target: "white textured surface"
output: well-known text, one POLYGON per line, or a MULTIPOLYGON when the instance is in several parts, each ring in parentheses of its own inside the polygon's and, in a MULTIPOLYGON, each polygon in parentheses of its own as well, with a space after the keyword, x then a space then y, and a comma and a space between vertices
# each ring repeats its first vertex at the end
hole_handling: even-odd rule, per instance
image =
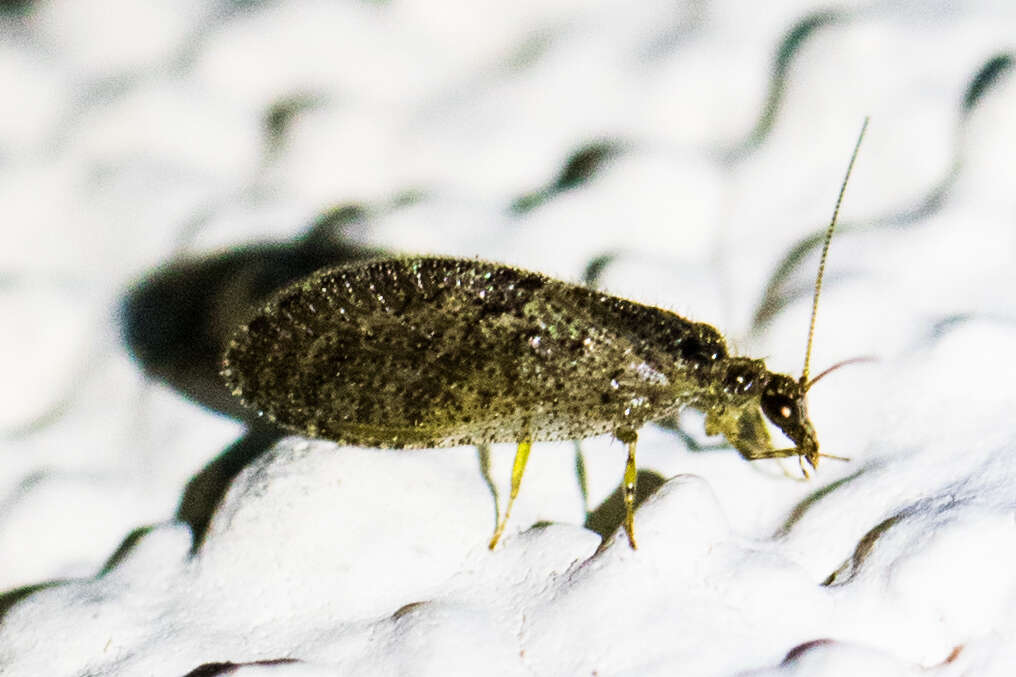
MULTIPOLYGON (((1016 76, 1004 72, 966 114, 961 100, 981 66, 1012 46, 1016 16, 1010 2, 842 4, 840 19, 814 30, 791 60, 775 125, 760 145, 734 155, 762 112, 772 60, 787 30, 820 6, 813 3, 524 2, 514 3, 234 3, 102 1, 101 8, 49 0, 25 16, 2 18, 0 129, 0 318, 0 591, 67 579, 23 597, 0 618, 0 675, 183 675, 205 663, 270 661, 237 669, 240 675, 465 674, 528 675, 1008 675, 1016 659, 1016 397, 1015 228, 1016 76), (638 552, 586 530, 569 444, 537 445, 503 547, 486 551, 494 510, 471 448, 411 453, 350 449, 288 437, 236 477, 195 556, 187 526, 171 521, 186 481, 236 439, 242 427, 143 377, 118 344, 115 307, 129 282, 182 251, 197 254, 267 237, 290 238, 331 204, 352 200, 379 206, 363 237, 381 247, 494 258, 576 281, 590 258, 609 250, 624 254, 604 273, 607 289, 717 324, 742 353, 767 357, 771 369, 799 371, 809 303, 803 295, 754 338, 747 329, 768 277, 790 247, 826 222, 856 132, 865 114, 873 117, 842 215, 847 229, 833 244, 813 363, 815 371, 846 356, 877 354, 879 363, 843 369, 814 389, 809 406, 824 449, 853 460, 825 462, 811 483, 789 480, 775 463, 746 464, 731 450, 689 454, 675 434, 649 426, 641 433, 639 463, 671 479, 637 512, 638 552), (621 143, 622 151, 587 183, 523 214, 510 212, 511 201, 552 181, 570 153, 601 138, 621 143), (268 106, 293 95, 312 99, 274 152, 266 151, 261 126, 268 106), (947 178, 955 161, 958 172, 938 208, 901 227, 890 224, 947 178), (121 561, 100 576, 103 564, 132 530, 151 525, 121 561), (402 191, 422 191, 421 201, 396 209, 380 208, 402 191)), ((583 444, 593 508, 616 488, 624 461, 621 444, 598 437, 583 444)), ((512 449, 495 448, 491 471, 504 495, 512 449)), ((815 264, 808 260, 793 281, 809 285, 815 264)), ((700 436, 700 417, 688 415, 684 427, 700 436)))

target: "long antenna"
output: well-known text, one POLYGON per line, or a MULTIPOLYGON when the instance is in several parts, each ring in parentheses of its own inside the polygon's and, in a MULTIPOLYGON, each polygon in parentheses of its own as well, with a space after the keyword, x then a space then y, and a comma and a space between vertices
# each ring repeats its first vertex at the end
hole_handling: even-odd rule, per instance
POLYGON ((849 179, 870 119, 866 116, 852 154, 836 203, 830 224, 827 230, 818 270, 814 291, 810 324, 806 351, 803 369, 800 381, 802 385, 807 384, 808 380, 810 361, 816 323, 816 318, 824 271, 833 233, 837 222, 838 215, 849 179))

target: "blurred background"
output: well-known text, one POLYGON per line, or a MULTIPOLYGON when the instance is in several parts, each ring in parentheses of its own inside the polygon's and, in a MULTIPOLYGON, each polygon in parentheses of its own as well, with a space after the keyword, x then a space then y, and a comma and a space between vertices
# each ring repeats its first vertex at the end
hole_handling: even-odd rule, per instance
POLYGON ((0 3, 0 595, 7 605, 45 581, 96 574, 133 531, 174 518, 188 522, 198 543, 209 514, 231 477, 279 434, 249 420, 220 387, 216 370, 223 337, 270 291, 325 264, 388 254, 428 252, 499 260, 659 305, 719 327, 740 352, 768 358, 771 368, 797 374, 802 360, 818 234, 825 228, 862 119, 873 120, 844 205, 842 233, 834 244, 813 364, 817 370, 845 356, 894 354, 935 329, 977 314, 1011 318, 1016 82, 1011 74, 1016 7, 1012 2, 740 2, 703 0, 462 2, 385 1, 13 0, 0 3), (856 284, 850 304, 838 291, 856 284))

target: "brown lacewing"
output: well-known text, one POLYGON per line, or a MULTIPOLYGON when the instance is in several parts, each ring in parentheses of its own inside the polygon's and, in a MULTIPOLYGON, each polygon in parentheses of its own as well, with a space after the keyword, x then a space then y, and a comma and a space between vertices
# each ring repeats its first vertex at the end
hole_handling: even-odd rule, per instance
POLYGON ((437 257, 389 258, 323 269, 281 290, 232 337, 224 354, 222 374, 234 395, 278 424, 300 434, 358 446, 409 449, 512 442, 517 444, 508 503, 489 544, 493 549, 507 524, 533 442, 578 439, 609 432, 628 447, 623 479, 626 533, 631 547, 636 547, 633 524, 637 432, 646 422, 670 416, 687 406, 704 412, 706 434, 721 434, 748 460, 797 456, 814 468, 822 455, 806 406, 806 392, 824 373, 809 381, 809 363, 824 266, 840 206, 867 124, 866 119, 852 154, 827 233, 815 286, 804 366, 800 378, 768 371, 763 360, 731 355, 718 329, 669 312, 513 267, 478 260, 437 257), (775 448, 764 419, 779 428, 794 446, 775 448))

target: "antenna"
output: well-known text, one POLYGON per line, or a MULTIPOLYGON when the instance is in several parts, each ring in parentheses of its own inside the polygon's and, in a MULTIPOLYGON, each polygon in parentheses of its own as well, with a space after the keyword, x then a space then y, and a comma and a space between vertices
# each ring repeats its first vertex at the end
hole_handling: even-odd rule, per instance
POLYGON ((803 385, 808 384, 809 367, 816 322, 816 318, 824 271, 833 233, 837 222, 838 215, 849 179, 862 141, 870 119, 866 116, 853 151, 836 203, 830 224, 827 229, 818 269, 813 298, 810 325, 803 369, 799 382, 803 385))
POLYGON ((809 381, 804 384, 805 393, 818 381, 830 373, 842 367, 847 365, 865 362, 873 362, 879 359, 872 356, 862 356, 843 360, 831 366, 809 381))

